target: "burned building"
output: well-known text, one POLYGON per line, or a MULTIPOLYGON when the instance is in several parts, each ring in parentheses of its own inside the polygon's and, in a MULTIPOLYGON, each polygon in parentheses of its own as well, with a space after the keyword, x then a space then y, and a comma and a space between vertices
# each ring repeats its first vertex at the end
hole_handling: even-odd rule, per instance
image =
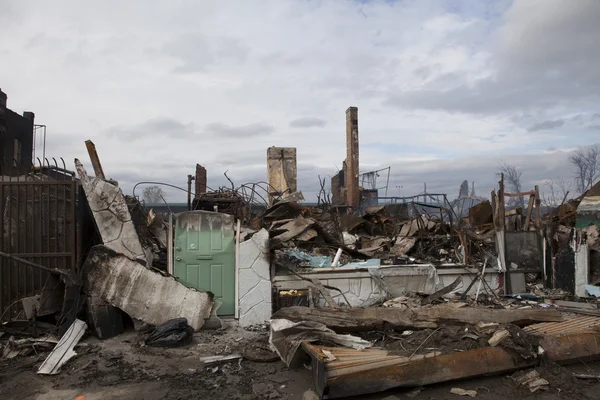
POLYGON ((22 116, 7 108, 7 94, 0 90, 0 153, 4 161, 0 166, 0 175, 20 175, 29 171, 32 165, 32 159, 34 128, 34 113, 26 111, 22 116))
POLYGON ((358 130, 358 107, 349 107, 346 111, 346 158, 343 162, 342 170, 331 179, 332 203, 335 205, 347 205, 355 208, 359 207, 361 195, 359 185, 359 153, 358 130))

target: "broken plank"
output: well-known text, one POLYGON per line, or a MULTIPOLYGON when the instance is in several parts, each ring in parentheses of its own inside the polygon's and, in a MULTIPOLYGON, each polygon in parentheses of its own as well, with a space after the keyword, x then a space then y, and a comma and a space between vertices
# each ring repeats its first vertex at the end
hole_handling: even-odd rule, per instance
POLYGON ((389 326, 400 328, 435 328, 448 323, 475 325, 480 322, 493 322, 501 324, 514 324, 523 326, 538 322, 559 322, 564 320, 561 314, 558 310, 538 310, 532 309, 516 310, 470 308, 466 307, 460 308, 436 307, 405 310, 398 308, 327 308, 287 307, 277 311, 272 317, 299 322, 306 321, 318 322, 336 331, 347 332, 383 329, 389 326))
POLYGON ((61 368, 66 362, 77 354, 73 349, 82 337, 87 328, 87 323, 76 318, 71 326, 63 336, 54 349, 45 360, 37 371, 38 374, 46 374, 53 375, 59 373, 61 368))
POLYGON ((582 374, 573 374, 574 377, 580 379, 593 379, 600 380, 600 375, 582 374))
POLYGON ((337 304, 329 292, 319 280, 315 278, 310 278, 310 281, 321 294, 322 295, 329 306, 335 308, 339 306, 337 304))
POLYGON ((94 171, 96 177, 104 180, 105 177, 97 151, 94 143, 90 140, 86 140, 85 143, 94 171))
POLYGON ((430 304, 439 299, 445 295, 450 293, 456 289, 462 282, 462 276, 458 276, 455 281, 451 284, 435 292, 426 298, 422 301, 422 305, 430 304))
POLYGON ((213 356, 201 357, 200 360, 204 365, 205 366, 217 364, 235 360, 241 359, 243 355, 237 354, 232 354, 234 355, 220 356, 222 355, 213 356))

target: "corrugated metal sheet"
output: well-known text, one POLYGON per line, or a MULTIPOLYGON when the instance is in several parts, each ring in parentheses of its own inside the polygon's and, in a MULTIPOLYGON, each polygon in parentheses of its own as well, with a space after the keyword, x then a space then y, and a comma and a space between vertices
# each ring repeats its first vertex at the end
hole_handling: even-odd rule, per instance
POLYGON ((586 212, 595 212, 600 211, 600 196, 590 196, 586 197, 582 200, 577 208, 577 212, 578 214, 586 212))
POLYGON ((524 328, 525 332, 536 335, 540 335, 559 336, 577 333, 593 332, 600 327, 600 317, 574 314, 563 314, 566 320, 562 322, 552 322, 535 324, 524 328))
MULTIPOLYGON (((410 358, 390 355, 384 350, 374 348, 361 351, 357 350, 316 346, 305 342, 302 347, 312 360, 312 372, 315 390, 319 396, 330 398, 346 398, 356 395, 374 393, 397 387, 415 387, 455 380, 502 373, 539 365, 539 359, 514 357, 512 353, 501 347, 487 347, 440 355, 417 355, 410 358)), ((550 360, 560 364, 567 364, 577 361, 594 361, 600 357, 600 332, 584 334, 578 332, 572 335, 546 336, 539 341, 550 360)), ((584 326, 596 323, 599 318, 595 316, 592 321, 587 317, 573 317, 563 323, 543 324, 538 325, 569 326, 566 322, 574 327, 577 322, 587 321, 584 326)))
MULTIPOLYGON (((77 224, 76 213, 76 197, 77 187, 72 173, 56 173, 26 177, 12 176, 0 176, 0 220, 2 228, 0 232, 0 250, 6 253, 46 267, 75 271, 77 266, 76 247, 77 224)), ((17 317, 21 311, 19 299, 40 294, 44 290, 54 291, 60 283, 53 283, 48 272, 0 256, 0 321, 9 321, 17 317)))

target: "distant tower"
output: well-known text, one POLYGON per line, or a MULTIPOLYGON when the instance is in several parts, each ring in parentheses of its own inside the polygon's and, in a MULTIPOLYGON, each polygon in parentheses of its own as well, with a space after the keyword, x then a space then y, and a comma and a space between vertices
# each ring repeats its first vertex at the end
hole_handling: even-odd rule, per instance
POLYGON ((459 200, 461 198, 468 197, 469 195, 469 188, 468 181, 466 180, 464 180, 460 186, 459 194, 458 196, 459 200))

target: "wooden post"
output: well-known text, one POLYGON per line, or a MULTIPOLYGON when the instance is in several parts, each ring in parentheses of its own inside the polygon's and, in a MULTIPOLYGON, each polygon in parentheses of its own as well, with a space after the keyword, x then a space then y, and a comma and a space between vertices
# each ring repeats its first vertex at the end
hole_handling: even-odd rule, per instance
POLYGON ((191 211, 192 209, 191 189, 193 177, 192 175, 188 175, 188 190, 187 199, 188 207, 188 211, 191 211))
POLYGON ((526 217, 525 231, 529 231, 530 229, 530 225, 532 217, 533 208, 536 197, 536 195, 530 195, 528 205, 526 217))
POLYGON ((94 171, 96 177, 105 180, 105 176, 102 167, 96 150, 95 145, 91 140, 86 140, 85 142, 88 152, 94 171))
POLYGON ((512 292, 509 267, 507 260, 507 255, 505 231, 505 221, 506 217, 505 208, 504 183, 504 174, 501 172, 501 180, 499 181, 498 202, 498 228, 496 232, 498 256, 500 260, 501 266, 504 271, 504 294, 511 294, 512 292))
POLYGON ((541 223, 541 209, 540 211, 541 202, 539 190, 539 188, 536 184, 535 189, 535 207, 536 209, 535 224, 538 230, 540 229, 541 223))

